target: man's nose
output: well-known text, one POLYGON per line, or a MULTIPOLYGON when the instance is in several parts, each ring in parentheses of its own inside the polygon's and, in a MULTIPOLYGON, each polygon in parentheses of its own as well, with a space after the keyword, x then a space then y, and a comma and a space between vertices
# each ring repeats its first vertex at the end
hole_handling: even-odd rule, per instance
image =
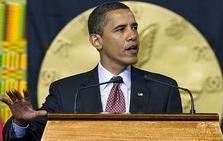
POLYGON ((136 40, 138 38, 138 34, 137 30, 130 28, 128 31, 127 35, 127 39, 130 40, 136 40))

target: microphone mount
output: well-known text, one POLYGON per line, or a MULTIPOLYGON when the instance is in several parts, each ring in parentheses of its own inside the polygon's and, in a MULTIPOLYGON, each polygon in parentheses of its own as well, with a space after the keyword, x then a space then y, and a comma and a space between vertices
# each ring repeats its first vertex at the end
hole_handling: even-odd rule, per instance
POLYGON ((150 78, 148 75, 145 75, 144 78, 146 80, 148 80, 158 83, 162 85, 168 86, 178 89, 185 91, 189 94, 191 103, 190 114, 195 114, 196 112, 194 104, 194 101, 193 96, 190 90, 186 88, 181 87, 169 84, 161 81, 150 78))

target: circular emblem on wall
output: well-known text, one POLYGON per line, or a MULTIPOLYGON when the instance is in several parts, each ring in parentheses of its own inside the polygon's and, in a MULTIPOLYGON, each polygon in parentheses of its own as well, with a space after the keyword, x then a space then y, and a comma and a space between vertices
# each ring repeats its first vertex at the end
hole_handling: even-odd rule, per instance
MULTIPOLYGON (((222 109, 222 80, 221 71, 217 60, 209 44, 196 28, 182 17, 171 11, 156 5, 142 2, 124 2, 130 7, 134 14, 139 25, 138 31, 140 38, 140 48, 138 56, 139 60, 135 66, 148 71, 160 73, 171 77, 178 81, 179 86, 188 88, 192 91, 195 101, 195 105, 197 112, 214 112, 221 113, 222 109)), ((43 62, 39 76, 38 87, 38 99, 39 105, 44 102, 44 100, 48 93, 49 86, 51 82, 61 78, 87 71, 95 67, 99 60, 99 55, 96 49, 92 46, 88 40, 87 22, 88 16, 92 9, 90 9, 76 17, 66 25, 54 40, 47 52, 43 62)), ((184 112, 189 112, 190 104, 189 95, 181 91, 184 112)))

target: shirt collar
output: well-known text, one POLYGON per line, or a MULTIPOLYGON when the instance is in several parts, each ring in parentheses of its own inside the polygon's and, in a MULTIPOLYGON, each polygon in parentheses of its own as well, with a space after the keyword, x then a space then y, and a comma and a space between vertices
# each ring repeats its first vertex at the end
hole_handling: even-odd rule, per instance
MULTIPOLYGON (((107 70, 107 69, 103 67, 101 63, 99 62, 98 66, 98 70, 99 82, 100 83, 109 81, 112 77, 117 76, 115 75, 114 75, 107 70)), ((131 81, 131 66, 129 65, 126 69, 119 74, 118 75, 119 77, 120 75, 123 79, 124 85, 126 85, 128 89, 129 87, 130 89, 131 81)), ((106 86, 110 85, 108 84, 104 84, 106 85, 101 85, 101 88, 104 89, 106 88, 106 86)))

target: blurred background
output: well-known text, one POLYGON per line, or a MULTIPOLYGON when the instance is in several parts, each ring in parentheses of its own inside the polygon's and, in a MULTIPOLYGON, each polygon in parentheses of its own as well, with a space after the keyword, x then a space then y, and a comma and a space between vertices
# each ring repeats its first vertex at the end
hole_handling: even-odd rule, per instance
MULTIPOLYGON (((21 93, 23 89, 28 89, 31 99, 34 108, 38 108, 37 84, 41 66, 45 55, 53 40, 56 36, 70 20, 89 9, 94 7, 99 4, 107 0, 0 0, 0 95, 4 96, 6 90, 12 88, 18 89, 21 93)), ((141 2, 151 3, 168 9, 184 18, 188 21, 202 34, 209 44, 214 53, 222 74, 223 66, 223 1, 221 0, 177 0, 141 0, 141 2)), ((0 124, 5 122, 10 116, 10 112, 5 104, 0 103, 0 124)))

